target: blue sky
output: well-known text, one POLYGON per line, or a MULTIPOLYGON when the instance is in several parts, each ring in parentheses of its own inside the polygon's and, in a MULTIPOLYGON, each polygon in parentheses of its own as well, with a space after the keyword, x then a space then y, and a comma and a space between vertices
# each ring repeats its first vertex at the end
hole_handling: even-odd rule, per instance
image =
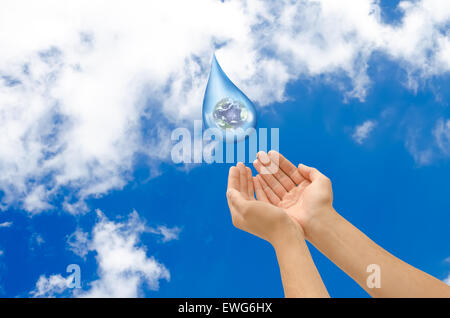
MULTIPOLYGON (((180 48, 186 55, 167 53, 167 63, 157 66, 159 59, 171 46, 145 61, 131 50, 151 50, 158 42, 145 45, 131 37, 115 44, 107 41, 126 24, 122 19, 92 34, 90 44, 79 44, 75 35, 69 44, 60 39, 57 32, 34 47, 20 46, 3 58, 17 63, 17 67, 0 64, 0 75, 4 79, 0 104, 7 114, 14 114, 14 104, 26 129, 18 134, 12 116, 3 116, 4 137, 0 150, 0 200, 0 297, 57 296, 232 297, 283 297, 283 291, 274 252, 270 244, 232 227, 225 196, 228 164, 174 165, 170 159, 170 132, 177 127, 192 128, 192 120, 198 119, 211 56, 215 46, 219 62, 235 83, 254 100, 258 115, 258 127, 280 128, 280 151, 293 162, 315 166, 333 181, 335 209, 380 245, 401 259, 442 280, 450 276, 448 225, 450 221, 447 177, 450 173, 449 62, 445 44, 449 42, 450 7, 446 16, 433 18, 433 1, 415 1, 399 9, 397 1, 367 2, 380 9, 378 24, 389 27, 407 25, 405 16, 428 12, 426 17, 434 27, 424 27, 424 34, 404 32, 407 36, 437 39, 420 48, 412 37, 403 47, 394 49, 395 35, 379 44, 377 36, 368 40, 363 31, 348 48, 350 59, 342 59, 335 41, 349 41, 324 32, 339 13, 323 13, 317 24, 283 25, 301 34, 309 29, 302 39, 322 54, 319 61, 292 48, 267 47, 257 27, 264 28, 264 24, 255 24, 250 34, 245 26, 254 16, 232 2, 205 1, 197 5, 215 14, 220 5, 242 17, 243 28, 223 31, 219 22, 212 29, 208 44, 180 48), (81 291, 65 288, 66 266, 77 263, 81 270, 81 291), (118 45, 117 61, 137 59, 136 65, 123 62, 95 68, 92 63, 105 57, 112 45, 118 45), (33 52, 47 51, 51 44, 63 54, 50 54, 50 62, 33 56, 33 52), (20 70, 30 64, 33 76, 20 70), (24 115, 30 109, 36 117, 31 119, 24 115), (216 37, 227 40, 217 46, 216 37), (299 57, 294 64, 289 54, 299 57), (233 59, 241 53, 243 62, 233 59), (102 79, 106 89, 96 83, 102 79)), ((332 297, 368 297, 361 288, 311 246, 311 254, 332 297)), ((62 34, 88 34, 97 21, 87 13, 96 11, 87 4, 74 16, 86 16, 86 24, 64 27, 62 34)), ((351 29, 355 21, 345 20, 353 9, 360 13, 369 8, 353 3, 342 24, 351 29)), ((276 3, 254 1, 247 4, 260 13, 276 3)), ((311 16, 317 13, 315 4, 291 9, 311 16)), ((191 33, 203 26, 186 19, 191 33)), ((31 37, 29 31, 17 34, 18 40, 31 37)), ((147 32, 141 30, 137 38, 143 39, 147 32)), ((369 14, 367 29, 372 30, 369 14)), ((167 38, 173 33, 168 25, 167 38)), ((0 37, 0 42, 13 40, 0 37)))

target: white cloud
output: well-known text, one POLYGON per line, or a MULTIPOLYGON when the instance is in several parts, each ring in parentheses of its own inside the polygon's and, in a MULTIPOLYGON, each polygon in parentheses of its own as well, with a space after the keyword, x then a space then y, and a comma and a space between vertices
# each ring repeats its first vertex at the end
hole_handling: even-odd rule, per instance
POLYGON ((422 165, 428 165, 438 158, 446 158, 450 157, 450 119, 439 118, 435 123, 433 128, 429 131, 424 132, 418 127, 409 130, 406 143, 406 146, 408 150, 412 155, 417 164, 422 165), (424 138, 422 135, 427 133, 430 134, 432 138, 424 138))
POLYGON ((90 283, 91 287, 89 290, 78 295, 81 297, 135 297, 139 296, 140 288, 144 283, 151 289, 156 290, 159 288, 159 280, 164 279, 168 280, 170 278, 169 271, 161 264, 152 257, 148 257, 144 246, 139 246, 139 237, 145 230, 145 225, 139 218, 137 213, 133 212, 125 223, 115 223, 109 220, 99 211, 100 222, 94 227, 90 247, 91 249, 96 251, 97 257, 99 279, 90 283))
POLYGON ((177 227, 169 228, 165 226, 159 226, 156 228, 151 228, 147 229, 147 232, 158 234, 162 236, 162 242, 167 242, 173 240, 178 240, 181 229, 177 227))
POLYGON ((450 286, 450 275, 449 273, 448 277, 443 280, 444 282, 445 283, 450 286))
POLYGON ((67 242, 69 249, 70 250, 77 255, 78 255, 83 258, 88 254, 89 250, 89 234, 85 232, 84 232, 80 229, 78 229, 68 237, 67 242))
MULTIPOLYGON (((447 277, 443 279, 443 282, 450 286, 450 272, 447 277)), ((446 257, 448 258, 445 258, 443 262, 446 263, 450 263, 450 257, 446 257)))
POLYGON ((63 277, 58 274, 47 277, 45 275, 41 275, 38 280, 35 289, 29 294, 33 297, 54 297, 66 291, 69 285, 73 280, 73 275, 69 275, 68 277, 63 277))
POLYGON ((41 235, 37 234, 35 234, 34 236, 33 234, 33 237, 35 244, 39 245, 37 246, 44 244, 45 242, 45 241, 41 235))
MULTIPOLYGON (((68 240, 69 248, 80 256, 85 257, 89 251, 94 251, 98 267, 97 272, 99 278, 89 283, 83 282, 83 274, 81 270, 82 287, 86 289, 74 289, 71 293, 74 297, 136 297, 141 296, 141 291, 144 285, 153 290, 158 290, 160 279, 170 280, 169 272, 164 265, 160 263, 153 257, 147 255, 147 249, 140 241, 140 234, 149 232, 145 224, 139 217, 137 212, 133 212, 128 219, 122 222, 115 222, 108 219, 102 212, 97 210, 99 220, 94 227, 90 236, 78 229, 68 240)), ((71 282, 73 277, 64 278, 60 275, 52 275, 48 278, 44 276, 40 277, 32 294, 34 296, 50 296, 67 292, 67 282, 71 282)), ((159 232, 167 239, 174 239, 176 230, 165 228, 159 232)))
POLYGON ((146 154, 153 163, 167 159, 170 150, 169 129, 186 121, 199 118, 211 55, 216 44, 219 61, 232 80, 262 106, 286 99, 285 90, 287 83, 300 78, 320 76, 343 90, 346 98, 364 99, 370 86, 370 79, 366 72, 373 52, 380 52, 403 65, 408 74, 407 84, 414 89, 422 80, 450 71, 450 44, 446 25, 450 20, 450 2, 445 0, 403 1, 398 5, 404 16, 398 25, 386 25, 381 19, 378 1, 365 0, 277 1, 229 1, 201 0, 197 1, 171 0, 161 2, 141 1, 78 1, 69 3, 53 0, 35 2, 10 0, 0 4, 0 188, 4 195, 2 199, 3 209, 14 203, 33 213, 54 208, 52 200, 65 189, 63 208, 73 214, 89 210, 82 200, 88 197, 101 195, 124 186, 130 178, 136 153, 146 154), (341 81, 343 77, 351 80, 350 86, 341 81))
POLYGON ((440 118, 437 122, 435 127, 433 131, 433 134, 435 138, 436 143, 438 147, 443 154, 447 156, 450 156, 450 119, 445 120, 441 119, 440 118))
POLYGON ((0 223, 0 228, 5 227, 11 227, 13 223, 9 221, 7 222, 0 223))
POLYGON ((368 137, 371 132, 372 132, 376 125, 376 121, 371 120, 367 120, 362 124, 356 127, 352 137, 357 143, 362 144, 368 137))
POLYGON ((429 145, 423 146, 419 146, 419 142, 417 141, 418 137, 417 138, 417 133, 410 133, 405 143, 406 147, 413 157, 415 162, 420 166, 430 165, 435 157, 435 154, 433 150, 429 145))
POLYGON ((330 74, 341 72, 348 75, 353 83, 353 88, 348 92, 348 96, 364 99, 370 80, 367 75, 366 70, 372 53, 381 52, 404 65, 410 76, 410 81, 414 82, 419 78, 426 78, 449 71, 448 35, 445 28, 450 19, 450 2, 443 0, 403 1, 398 5, 403 14, 402 22, 394 26, 385 24, 381 20, 378 1, 357 1, 349 0, 341 1, 324 0, 320 1, 299 1, 279 6, 277 1, 266 13, 272 20, 271 27, 277 36, 269 35, 279 56, 287 55, 289 63, 283 59, 284 63, 291 65, 292 76, 330 74))
POLYGON ((51 209, 53 207, 46 201, 48 200, 47 195, 47 194, 43 185, 38 185, 31 189, 30 191, 24 199, 23 204, 24 208, 28 211, 39 211, 51 209))

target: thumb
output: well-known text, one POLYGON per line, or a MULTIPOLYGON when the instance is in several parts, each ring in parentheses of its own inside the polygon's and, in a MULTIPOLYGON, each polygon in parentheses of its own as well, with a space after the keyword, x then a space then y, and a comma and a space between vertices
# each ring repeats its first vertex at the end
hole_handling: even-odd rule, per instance
POLYGON ((312 167, 307 166, 303 164, 299 164, 298 169, 302 176, 312 182, 316 180, 322 176, 322 174, 316 169, 312 167))

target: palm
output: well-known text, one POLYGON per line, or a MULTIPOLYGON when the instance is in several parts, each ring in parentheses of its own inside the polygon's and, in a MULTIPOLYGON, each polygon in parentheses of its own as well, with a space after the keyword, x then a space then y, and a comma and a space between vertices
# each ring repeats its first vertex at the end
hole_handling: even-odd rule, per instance
POLYGON ((284 209, 275 206, 267 202, 256 201, 254 197, 253 178, 252 180, 251 168, 245 167, 242 163, 238 163, 236 167, 231 167, 229 172, 227 197, 234 225, 239 228, 268 241, 272 243, 279 232, 280 234, 280 224, 284 230, 284 227, 293 225, 297 229, 300 227, 298 222, 289 217, 284 209))
POLYGON ((286 212, 298 222, 302 225, 307 221, 308 217, 308 204, 310 200, 311 188, 310 190, 311 183, 304 179, 301 183, 286 193, 278 205, 280 207, 286 210, 286 212))
POLYGON ((326 177, 316 171, 320 176, 313 182, 302 174, 299 169, 281 155, 275 152, 270 152, 266 160, 277 162, 276 169, 273 169, 274 165, 263 165, 261 157, 267 155, 258 153, 258 159, 254 163, 256 170, 260 173, 255 180, 255 190, 258 200, 269 202, 274 205, 282 208, 297 222, 304 227, 309 220, 326 206, 330 205, 332 201, 332 194, 331 185, 326 177), (266 168, 266 173, 262 174, 263 169, 268 166, 272 166, 273 172, 268 173, 266 168))

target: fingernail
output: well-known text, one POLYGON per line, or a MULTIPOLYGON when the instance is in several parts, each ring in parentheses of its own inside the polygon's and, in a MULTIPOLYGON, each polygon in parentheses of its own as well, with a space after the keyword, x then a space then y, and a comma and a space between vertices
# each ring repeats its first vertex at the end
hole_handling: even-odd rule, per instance
POLYGON ((270 159, 266 153, 262 151, 258 153, 258 158, 264 166, 265 165, 266 165, 270 163, 270 159))

